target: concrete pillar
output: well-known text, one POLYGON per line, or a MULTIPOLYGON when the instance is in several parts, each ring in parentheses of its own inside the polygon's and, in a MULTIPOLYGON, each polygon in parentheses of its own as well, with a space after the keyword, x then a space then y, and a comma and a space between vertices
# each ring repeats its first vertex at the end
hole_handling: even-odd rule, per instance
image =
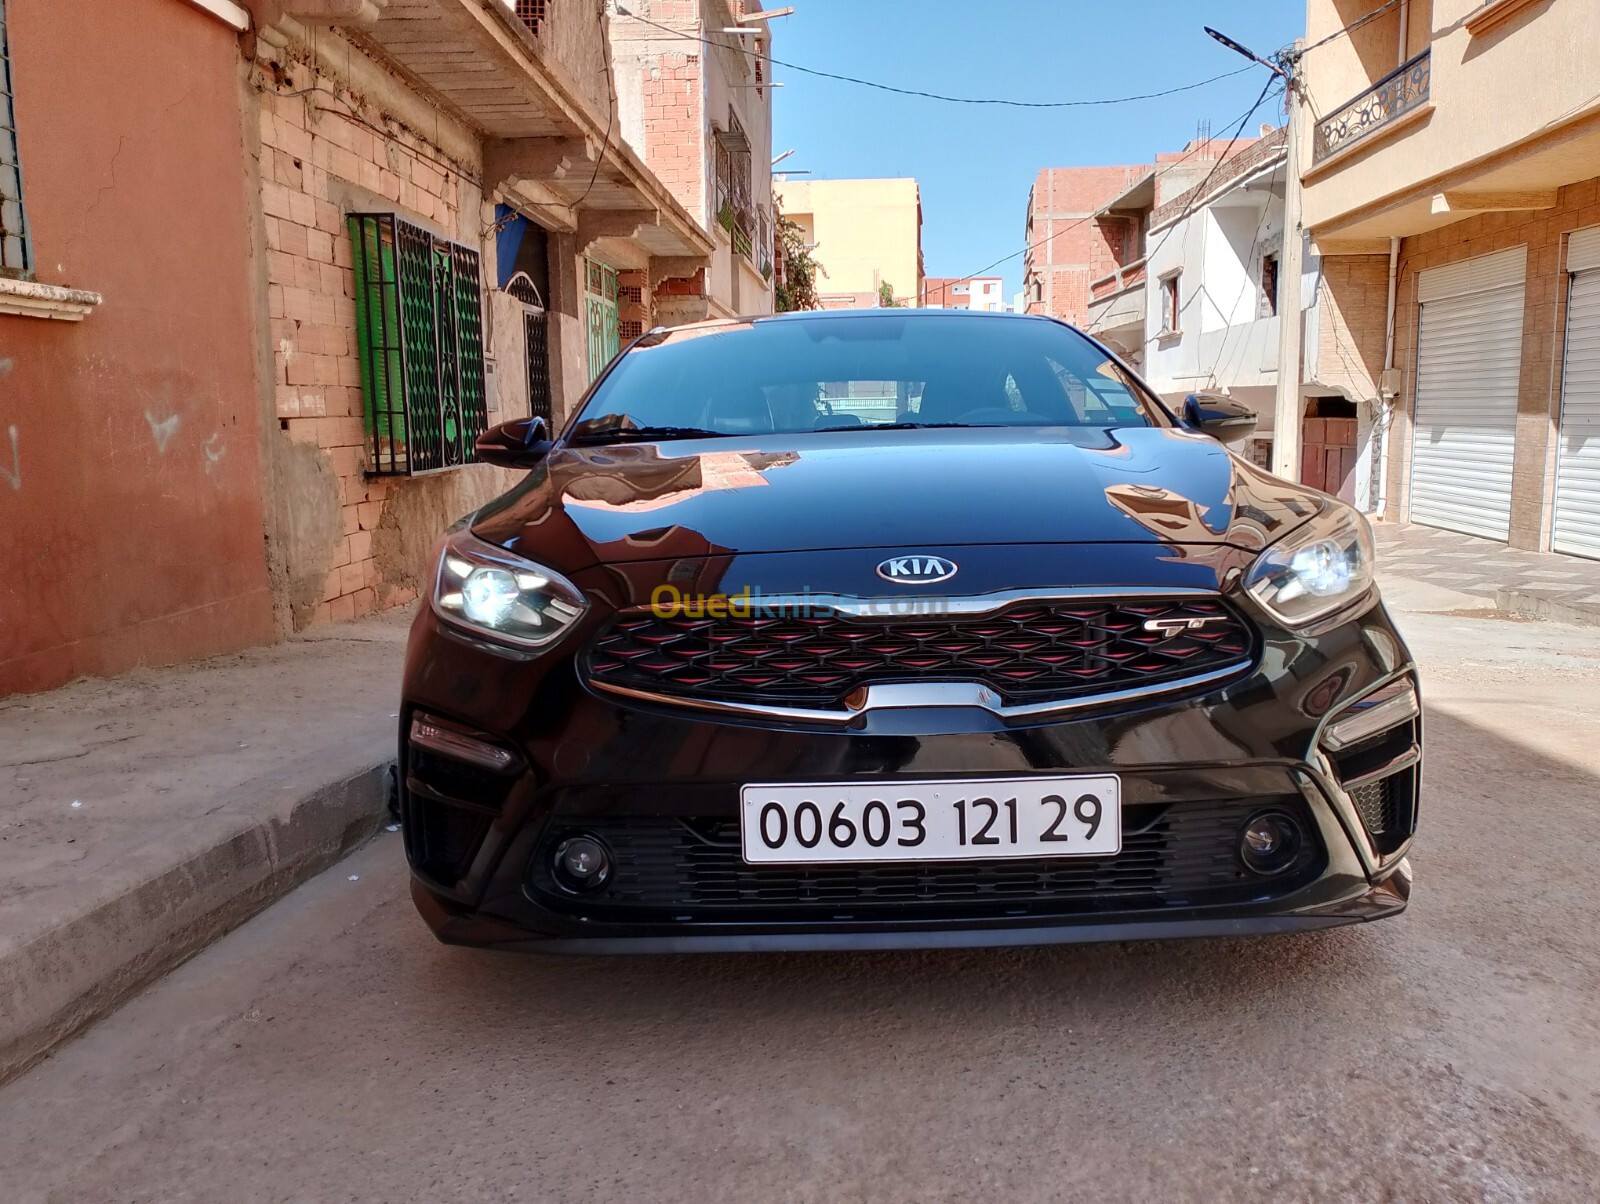
POLYGON ((587 329, 584 299, 584 260, 577 250, 576 234, 552 232, 549 236, 549 261, 550 291, 547 334, 549 347, 553 408, 558 429, 564 423, 590 382, 588 370, 587 329))

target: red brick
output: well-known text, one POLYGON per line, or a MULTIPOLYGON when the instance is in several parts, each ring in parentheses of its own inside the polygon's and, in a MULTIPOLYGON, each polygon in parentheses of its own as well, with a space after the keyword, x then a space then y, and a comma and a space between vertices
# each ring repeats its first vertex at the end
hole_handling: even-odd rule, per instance
POLYGON ((361 562, 353 561, 340 567, 341 578, 340 583, 341 594, 352 594, 364 587, 367 583, 366 576, 366 565, 372 563, 368 560, 361 562))

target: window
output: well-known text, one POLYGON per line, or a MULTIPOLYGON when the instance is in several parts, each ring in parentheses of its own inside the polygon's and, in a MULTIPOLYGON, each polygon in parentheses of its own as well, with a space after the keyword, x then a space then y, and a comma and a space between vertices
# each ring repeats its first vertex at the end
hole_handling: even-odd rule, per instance
POLYGON ((348 218, 354 253, 357 325, 370 474, 409 475, 458 466, 474 461, 474 440, 487 428, 479 254, 467 247, 446 241, 391 214, 357 213, 348 218))
POLYGON ((613 427, 680 427, 731 435, 865 429, 897 422, 983 427, 1108 427, 1165 425, 1161 413, 1138 384, 1083 335, 1056 324, 1013 323, 957 314, 890 316, 816 316, 651 332, 622 356, 585 407, 573 436, 613 427))
POLYGON ((1162 324, 1159 334, 1163 336, 1172 336, 1180 333, 1181 305, 1180 283, 1181 271, 1160 278, 1162 311, 1162 324))
POLYGON ((31 254, 23 205, 21 172, 19 160, 9 52, 9 39, 4 0, 0 0, 0 276, 29 276, 32 267, 31 254))
POLYGON ((1279 286, 1279 257, 1275 254, 1263 255, 1261 266, 1262 318, 1277 315, 1279 302, 1278 292, 1279 286))
POLYGON ((547 17, 547 0, 509 0, 515 14, 530 31, 536 35, 540 32, 540 27, 547 17))
POLYGON ((753 200, 752 165, 749 140, 736 115, 730 106, 727 129, 715 131, 715 167, 717 187, 717 220, 729 233, 735 253, 748 259, 752 257, 756 222, 753 200))
POLYGON ((588 367, 591 381, 600 374, 620 348, 620 330, 618 296, 619 284, 617 270, 602 262, 594 259, 585 259, 585 295, 588 367))

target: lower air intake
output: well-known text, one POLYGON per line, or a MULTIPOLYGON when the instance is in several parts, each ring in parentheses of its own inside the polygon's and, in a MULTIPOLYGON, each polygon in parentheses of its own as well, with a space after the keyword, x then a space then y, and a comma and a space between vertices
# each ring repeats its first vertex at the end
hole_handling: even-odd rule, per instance
POLYGON ((1132 807, 1125 812, 1123 851, 1110 857, 808 867, 747 865, 742 859, 736 821, 640 817, 588 817, 568 823, 554 819, 530 862, 528 886, 547 907, 618 920, 773 920, 865 916, 891 906, 899 917, 987 917, 1025 914, 1052 915, 1166 909, 1243 901, 1296 888, 1318 872, 1324 853, 1313 837, 1292 863, 1270 877, 1247 873, 1238 859, 1240 832, 1246 819, 1266 808, 1288 812, 1311 834, 1317 829, 1299 796, 1132 807), (553 850, 565 837, 580 829, 604 840, 614 856, 614 873, 602 890, 576 899, 553 881, 549 867, 553 850))

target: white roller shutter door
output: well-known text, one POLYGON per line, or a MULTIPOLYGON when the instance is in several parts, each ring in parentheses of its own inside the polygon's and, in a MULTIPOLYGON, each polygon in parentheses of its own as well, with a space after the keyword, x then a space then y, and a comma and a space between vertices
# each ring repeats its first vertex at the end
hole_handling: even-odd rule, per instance
POLYGON ((1568 249, 1568 268, 1572 273, 1569 286, 1552 544, 1555 551, 1600 559, 1600 226, 1572 234, 1568 249))
POLYGON ((1525 285, 1525 246, 1422 272, 1419 276, 1420 313, 1411 474, 1411 521, 1502 541, 1509 538, 1509 528, 1525 285))

